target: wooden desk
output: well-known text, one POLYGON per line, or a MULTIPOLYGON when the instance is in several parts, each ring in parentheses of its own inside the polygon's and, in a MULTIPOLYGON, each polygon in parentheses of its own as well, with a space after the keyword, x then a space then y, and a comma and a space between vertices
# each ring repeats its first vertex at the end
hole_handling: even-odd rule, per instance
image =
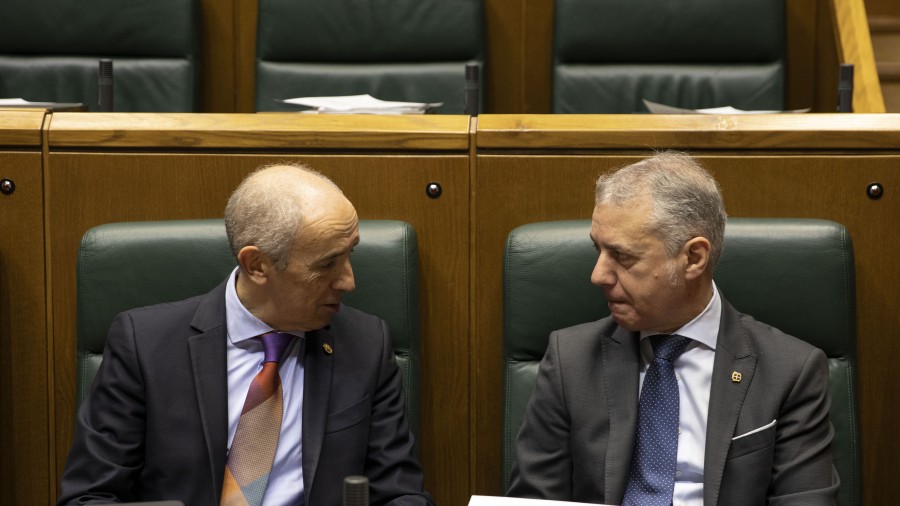
POLYGON ((604 171, 637 161, 657 149, 681 149, 696 155, 722 186, 727 211, 731 216, 827 218, 843 224, 849 228, 856 254, 860 418, 863 441, 863 484, 866 504, 890 504, 893 479, 900 471, 894 457, 900 450, 900 441, 886 435, 894 434, 900 407, 900 391, 892 381, 893 358, 900 349, 900 257, 900 199, 900 117, 892 115, 814 115, 728 116, 479 116, 473 177, 473 252, 472 349, 475 391, 473 402, 476 470, 473 475, 474 494, 499 494, 501 465, 500 440, 502 417, 502 254, 507 234, 516 226, 535 221, 581 218, 588 219, 592 211, 594 180, 604 171), (865 191, 872 182, 882 183, 886 192, 880 200, 869 199, 865 191))
POLYGON ((0 222, 2 229, 0 236, 0 406, 0 461, 0 504, 48 504, 50 499, 49 487, 50 433, 48 425, 48 413, 50 389, 47 375, 51 346, 47 334, 45 293, 42 164, 42 127, 45 117, 44 110, 0 109, 0 178, 14 181, 15 189, 11 194, 0 194, 0 222))
POLYGON ((49 130, 46 183, 49 289, 53 299, 51 332, 54 349, 55 446, 60 471, 69 447, 75 407, 75 260, 80 238, 88 228, 105 222, 221 217, 227 198, 243 177, 262 164, 285 160, 303 162, 332 178, 355 205, 362 219, 399 219, 412 223, 419 240, 422 321, 421 457, 429 490, 442 504, 465 504, 468 499, 469 382, 467 341, 468 297, 469 117, 459 116, 352 117, 290 114, 223 115, 205 114, 55 114, 49 130), (444 193, 437 199, 428 198, 424 189, 429 182, 440 182, 444 193))

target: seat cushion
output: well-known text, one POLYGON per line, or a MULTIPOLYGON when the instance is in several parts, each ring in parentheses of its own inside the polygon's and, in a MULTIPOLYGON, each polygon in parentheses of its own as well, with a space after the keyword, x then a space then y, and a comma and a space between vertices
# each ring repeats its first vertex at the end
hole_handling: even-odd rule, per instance
MULTIPOLYGON (((192 59, 170 58, 113 58, 114 90, 114 108, 116 112, 191 112, 197 110, 198 66, 192 59)), ((98 111, 98 78, 99 56, 86 57, 40 56, 0 56, 0 97, 14 97, 39 102, 81 102, 88 106, 89 110, 98 111)))
POLYGON ((282 103, 282 99, 313 96, 335 96, 368 94, 381 100, 418 102, 443 103, 435 112, 442 114, 462 114, 464 110, 465 62, 447 62, 391 64, 335 64, 313 63, 259 62, 257 68, 256 107, 258 111, 271 111, 275 110, 298 111, 304 108, 282 103))
POLYGON ((730 106, 745 110, 782 110, 784 106, 784 64, 780 61, 757 64, 687 64, 683 65, 665 64, 561 64, 556 66, 554 73, 553 111, 557 113, 608 114, 649 112, 643 103, 644 99, 663 104, 692 109, 730 106))

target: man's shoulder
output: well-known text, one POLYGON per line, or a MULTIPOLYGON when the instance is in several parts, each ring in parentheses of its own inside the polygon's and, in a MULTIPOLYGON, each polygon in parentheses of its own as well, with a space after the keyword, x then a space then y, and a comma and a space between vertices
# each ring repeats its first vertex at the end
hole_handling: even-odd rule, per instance
POLYGON ((208 294, 203 294, 176 301, 164 302, 132 309, 123 312, 122 314, 127 315, 134 321, 158 322, 188 319, 195 313, 199 305, 208 294))
POLYGON ((776 327, 756 319, 753 315, 738 312, 737 316, 738 322, 757 350, 763 353, 774 352, 782 356, 794 356, 798 358, 805 357, 810 353, 820 349, 815 346, 776 327))
POLYGON ((611 335, 619 327, 610 316, 594 321, 577 324, 557 330, 552 333, 562 339, 575 339, 595 341, 611 335))

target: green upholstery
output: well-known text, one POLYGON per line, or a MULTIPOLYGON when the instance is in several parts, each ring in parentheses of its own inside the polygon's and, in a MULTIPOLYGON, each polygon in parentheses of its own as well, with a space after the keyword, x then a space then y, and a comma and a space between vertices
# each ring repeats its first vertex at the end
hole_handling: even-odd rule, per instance
POLYGON ((39 102, 82 102, 92 110, 98 110, 98 61, 102 58, 113 59, 114 103, 116 112, 188 112, 196 110, 198 102, 199 0, 3 0, 0 4, 0 97, 11 98, 16 97, 39 102))
MULTIPOLYGON (((834 460, 842 483, 838 503, 845 506, 861 504, 859 438, 857 422, 856 380, 855 272, 852 244, 845 228, 834 222, 809 219, 775 219, 731 218, 726 226, 725 249, 715 275, 716 283, 728 301, 739 310, 821 348, 828 355, 830 368, 831 420, 835 429, 834 460)), ((504 335, 505 415, 503 439, 503 486, 507 489, 514 456, 514 444, 549 336, 553 330, 599 319, 608 315, 602 288, 591 285, 590 276, 598 255, 589 237, 590 220, 533 223, 513 230, 507 240, 504 270, 504 335)))
MULTIPOLYGON (((77 272, 77 355, 78 364, 77 399, 79 403, 85 398, 100 364, 108 330, 114 316, 123 310, 169 301, 174 301, 205 293, 224 281, 236 264, 227 243, 223 220, 174 221, 113 223, 92 228, 83 236, 79 252, 77 272)), ((347 304, 385 319, 392 335, 394 350, 402 372, 407 413, 411 429, 418 442, 419 424, 419 337, 418 250, 416 233, 409 223, 384 220, 361 220, 359 226, 361 241, 355 248, 352 259, 357 289, 343 297, 347 304)))
POLYGON ((730 106, 748 110, 784 109, 785 67, 785 0, 682 0, 661 2, 656 0, 555 0, 553 55, 553 111, 557 113, 619 113, 648 112, 641 99, 687 108, 730 106))
POLYGON ((369 94, 383 100, 445 103, 435 112, 459 114, 464 112, 465 65, 470 62, 483 63, 483 0, 260 0, 257 42, 256 91, 256 110, 261 111, 299 109, 276 101, 295 97, 369 94))

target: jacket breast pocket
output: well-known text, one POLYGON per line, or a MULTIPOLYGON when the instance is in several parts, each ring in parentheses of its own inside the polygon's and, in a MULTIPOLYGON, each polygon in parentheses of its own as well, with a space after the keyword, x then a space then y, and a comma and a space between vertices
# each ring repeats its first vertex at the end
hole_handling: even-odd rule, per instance
POLYGON ((773 448, 774 446, 776 431, 776 425, 774 421, 760 430, 752 431, 749 433, 732 439, 727 458, 730 459, 737 458, 746 455, 768 448, 773 448))
POLYGON ((371 410, 368 394, 365 397, 350 406, 328 415, 325 426, 325 433, 329 434, 343 430, 356 425, 369 418, 371 410))

